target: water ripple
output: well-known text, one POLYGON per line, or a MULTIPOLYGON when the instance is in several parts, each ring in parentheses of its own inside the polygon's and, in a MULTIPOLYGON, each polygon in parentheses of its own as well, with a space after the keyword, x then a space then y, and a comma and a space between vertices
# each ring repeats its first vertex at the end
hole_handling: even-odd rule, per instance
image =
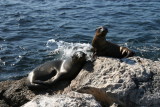
POLYGON ((136 51, 137 55, 151 59, 158 60, 160 56, 160 19, 159 21, 160 13, 160 1, 156 0, 130 0, 126 1, 120 0, 99 0, 101 1, 93 0, 39 0, 1 0, 0 3, 0 45, 0 81, 5 79, 2 77, 10 78, 18 76, 18 74, 22 76, 31 71, 35 67, 40 64, 46 61, 51 60, 62 57, 58 54, 49 54, 55 51, 53 50, 60 49, 63 54, 63 50, 67 50, 65 54, 74 52, 78 48, 85 48, 90 44, 95 32, 96 28, 102 25, 108 27, 109 31, 107 35, 107 40, 120 45, 128 47, 136 51), (57 42, 53 43, 49 43, 49 47, 46 47, 46 43, 53 38, 57 42), (66 49, 58 47, 56 43, 59 43, 59 41, 63 41, 60 47, 66 47, 66 49), (74 51, 70 51, 73 47, 74 51), (74 49, 74 45, 76 46, 74 49))

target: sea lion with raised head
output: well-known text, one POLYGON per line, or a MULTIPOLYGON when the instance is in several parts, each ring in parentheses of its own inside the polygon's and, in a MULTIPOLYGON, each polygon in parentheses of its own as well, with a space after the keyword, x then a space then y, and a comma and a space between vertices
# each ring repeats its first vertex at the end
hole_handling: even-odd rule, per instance
POLYGON ((75 52, 72 57, 65 60, 55 60, 47 62, 37 67, 31 72, 30 72, 28 76, 28 81, 30 83, 26 85, 30 86, 38 86, 51 85, 55 83, 60 80, 71 80, 75 78, 80 71, 84 65, 86 61, 86 54, 80 51, 76 52, 75 52))
POLYGON ((108 33, 108 29, 102 26, 100 28, 99 26, 96 30, 95 36, 94 37, 92 41, 93 51, 93 55, 96 56, 94 55, 101 56, 106 56, 110 57, 119 58, 130 57, 134 55, 135 53, 129 49, 125 47, 119 46, 116 44, 112 43, 108 41, 106 41, 106 34, 108 33))

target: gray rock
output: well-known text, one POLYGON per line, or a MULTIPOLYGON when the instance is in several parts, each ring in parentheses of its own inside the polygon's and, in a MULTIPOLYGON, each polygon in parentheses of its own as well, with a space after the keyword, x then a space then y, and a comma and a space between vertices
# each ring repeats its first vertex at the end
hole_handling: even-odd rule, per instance
POLYGON ((14 107, 15 107, 19 106, 27 102, 32 99, 35 95, 32 91, 29 90, 27 86, 25 86, 25 78, 24 78, 20 80, 12 80, 0 82, 0 98, 1 96, 0 107, 6 106, 5 107, 9 106, 14 107))
POLYGON ((68 93, 63 95, 59 95, 59 94, 51 96, 47 96, 41 95, 37 96, 31 101, 22 106, 23 107, 101 107, 101 105, 96 101, 92 95, 86 94, 82 94, 75 92, 70 92, 68 93))
POLYGON ((118 107, 119 105, 125 107, 139 107, 143 106, 148 107, 155 107, 160 105, 160 61, 153 61, 148 59, 137 57, 131 57, 127 59, 119 59, 102 57, 98 57, 94 62, 88 62, 83 68, 75 79, 71 81, 71 84, 69 85, 70 82, 62 81, 53 87, 49 87, 40 89, 40 88, 31 89, 27 87, 25 82, 27 78, 22 78, 21 80, 17 80, 7 81, 0 82, 0 107, 18 107, 24 104, 29 101, 30 102, 23 106, 27 106, 29 104, 36 105, 34 106, 41 105, 54 107, 53 102, 59 106, 74 106, 78 107, 83 106, 89 107, 88 106, 98 107, 102 106, 107 107, 109 106, 114 107, 118 107), (72 92, 76 90, 78 92, 72 92))
POLYGON ((26 84, 26 78, 23 78, 19 80, 12 80, 4 81, 0 82, 0 107, 5 107, 9 106, 14 107, 18 107, 26 103, 32 99, 37 95, 44 95, 48 94, 53 95, 57 93, 60 93, 64 88, 65 87, 67 86, 68 82, 65 81, 65 82, 62 81, 58 83, 58 85, 54 87, 42 87, 28 88, 26 84))
POLYGON ((0 107, 9 107, 8 103, 7 105, 6 102, 4 100, 0 100, 0 107))
POLYGON ((126 106, 131 106, 129 107, 136 106, 156 106, 160 105, 160 61, 153 61, 148 59, 137 57, 133 57, 126 59, 116 59, 112 58, 98 57, 94 63, 88 63, 75 79, 73 80, 72 81, 69 87, 65 89, 64 93, 66 93, 72 90, 75 91, 75 90, 82 93, 86 93, 91 94, 95 96, 96 100, 101 102, 101 104, 105 106, 107 105, 109 106, 119 104, 117 105, 126 106))

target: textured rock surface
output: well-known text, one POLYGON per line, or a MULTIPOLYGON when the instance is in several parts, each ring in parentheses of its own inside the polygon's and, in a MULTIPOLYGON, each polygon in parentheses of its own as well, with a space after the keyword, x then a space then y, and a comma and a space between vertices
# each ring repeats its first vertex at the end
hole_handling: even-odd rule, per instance
POLYGON ((35 95, 34 93, 29 90, 27 86, 25 86, 25 78, 23 78, 23 79, 15 81, 8 81, 0 82, 0 88, 1 86, 0 93, 0 107, 14 106, 16 106, 14 107, 19 106, 27 102, 32 99, 35 95))
POLYGON ((60 95, 56 94, 58 95, 48 96, 38 96, 36 97, 31 101, 22 106, 23 107, 101 107, 101 105, 96 101, 92 95, 86 94, 82 94, 75 92, 69 92, 69 93, 62 95, 60 95))
POLYGON ((94 95, 97 100, 101 102, 101 104, 106 105, 112 105, 117 104, 123 106, 156 106, 160 105, 160 62, 138 57, 133 57, 126 59, 116 59, 112 58, 98 57, 96 61, 92 64, 93 63, 88 63, 75 79, 72 81, 69 87, 65 89, 64 93, 66 93, 72 90, 76 90, 79 92, 84 93, 88 93, 94 95))
POLYGON ((45 104, 53 106, 52 102, 56 101, 55 104, 62 104, 58 106, 62 106, 83 106, 91 106, 100 107, 99 102, 103 106, 107 107, 108 106, 116 107, 119 105, 125 107, 138 107, 143 106, 148 107, 155 106, 159 107, 160 103, 160 61, 153 61, 148 59, 137 57, 133 57, 126 59, 118 59, 102 57, 98 57, 94 62, 88 62, 80 72, 76 78, 72 80, 70 86, 69 83, 71 82, 63 81, 59 82, 54 86, 46 89, 42 88, 43 89, 36 88, 30 89, 25 85, 26 78, 19 80, 6 81, 0 82, 0 107, 17 107, 22 105, 31 100, 33 100, 26 104, 30 104, 34 107, 38 106, 40 104, 45 104), (76 90, 78 92, 72 92, 76 90))
POLYGON ((16 80, 11 80, 0 82, 0 107, 8 107, 6 106, 14 107, 18 107, 28 102, 29 101, 37 95, 44 95, 48 94, 52 95, 56 93, 60 93, 61 90, 63 90, 63 88, 67 86, 68 83, 62 82, 59 83, 58 86, 47 88, 33 88, 31 89, 26 86, 26 78, 22 78, 24 79, 16 80))

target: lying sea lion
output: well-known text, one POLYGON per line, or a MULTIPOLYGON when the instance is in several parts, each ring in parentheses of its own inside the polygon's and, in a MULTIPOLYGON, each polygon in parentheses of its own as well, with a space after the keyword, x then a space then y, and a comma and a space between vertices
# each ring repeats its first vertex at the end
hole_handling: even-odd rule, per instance
POLYGON ((92 41, 93 50, 93 54, 99 56, 105 56, 117 58, 121 58, 130 57, 134 55, 135 53, 129 49, 125 47, 119 46, 115 44, 108 41, 106 41, 106 34, 108 33, 108 29, 102 26, 100 28, 99 26, 96 30, 95 36, 94 37, 92 41))
POLYGON ((71 80, 75 78, 80 71, 84 65, 86 61, 86 54, 82 52, 78 51, 79 52, 75 52, 72 57, 65 60, 55 60, 47 62, 39 66, 34 69, 33 70, 33 71, 29 73, 28 78, 29 83, 28 86, 34 86, 47 85, 51 85, 56 82, 60 80, 71 80))

